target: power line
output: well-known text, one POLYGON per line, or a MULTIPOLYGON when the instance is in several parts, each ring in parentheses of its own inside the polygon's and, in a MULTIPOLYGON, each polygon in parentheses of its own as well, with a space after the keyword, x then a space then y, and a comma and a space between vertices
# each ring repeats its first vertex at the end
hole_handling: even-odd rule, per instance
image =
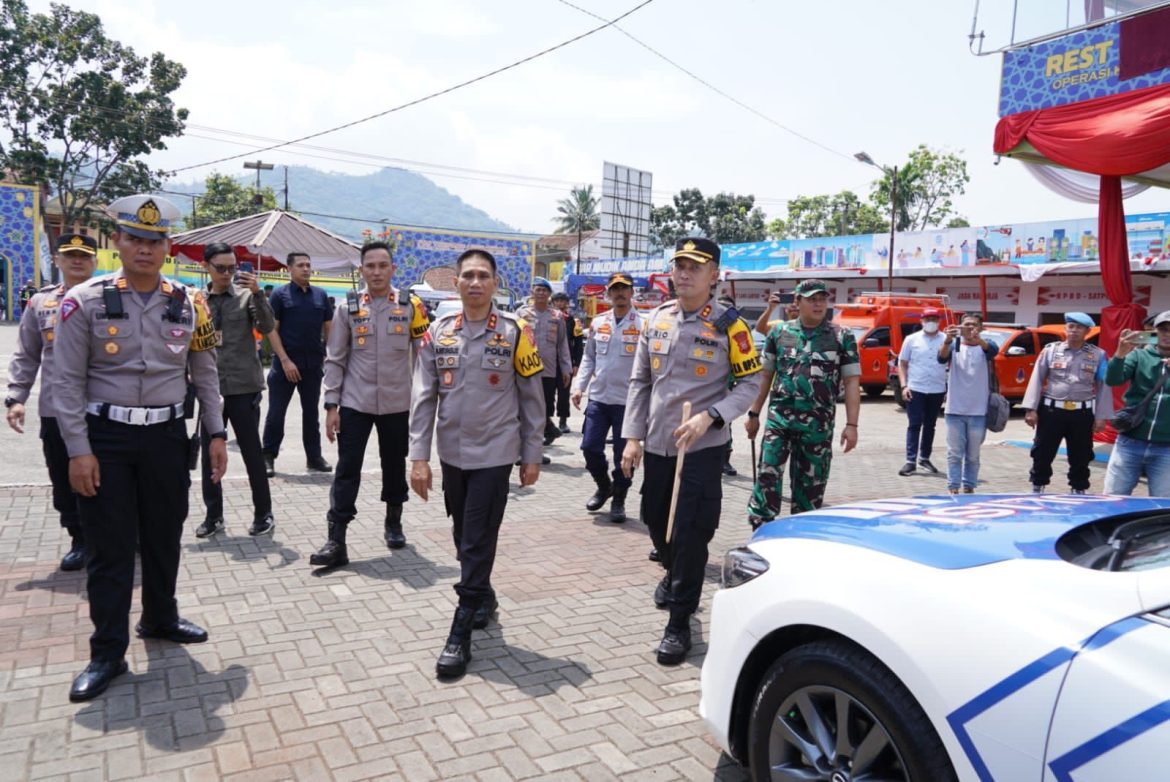
MULTIPOLYGON (((832 154, 853 161, 853 156, 843 153, 783 124, 722 90, 660 52, 614 23, 610 23, 612 27, 632 41, 725 99, 784 131, 800 139, 832 154)), ((574 4, 568 0, 557 0, 563 4, 589 16, 599 19, 604 19, 593 12, 574 4)))
POLYGON ((484 74, 369 116, 287 141, 236 155, 174 169, 171 174, 237 159, 258 153, 262 153, 329 134, 373 120, 412 107, 515 68, 590 36, 629 16, 654 1, 643 0, 637 6, 593 29, 548 48, 484 74))

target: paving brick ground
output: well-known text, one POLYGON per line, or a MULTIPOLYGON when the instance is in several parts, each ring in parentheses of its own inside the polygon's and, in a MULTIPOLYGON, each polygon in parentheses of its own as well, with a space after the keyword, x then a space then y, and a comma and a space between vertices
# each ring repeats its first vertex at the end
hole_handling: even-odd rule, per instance
MULTIPOLYGON (((83 576, 55 570, 66 547, 45 483, 34 426, 30 434, 0 436, 0 747, 0 780, 141 778, 186 780, 367 779, 410 780, 744 780, 747 776, 713 746, 696 714, 708 612, 722 554, 748 535, 742 512, 750 489, 750 458, 741 433, 733 459, 741 476, 726 479, 722 525, 712 546, 708 588, 695 624, 695 650, 683 666, 663 670, 652 656, 667 616, 654 608, 650 594, 662 571, 646 559, 648 536, 638 521, 618 526, 582 507, 592 488, 573 433, 548 450, 554 459, 534 489, 513 489, 493 579, 501 602, 500 619, 475 635, 469 674, 453 684, 435 680, 434 659, 448 631, 458 570, 440 498, 408 504, 404 517, 409 547, 390 553, 381 542, 377 476, 369 473, 351 534, 351 565, 325 576, 313 575, 307 557, 323 540, 329 477, 281 473, 274 483, 276 535, 259 541, 245 535, 251 508, 237 453, 227 480, 227 534, 205 543, 192 536, 203 509, 195 487, 178 588, 182 613, 210 629, 211 641, 191 647, 133 640, 129 652, 130 670, 101 699, 80 705, 67 702, 68 685, 87 660, 88 618, 83 576)), ((945 484, 938 476, 898 477, 904 419, 888 397, 863 403, 860 448, 835 460, 828 502, 941 491, 945 484)), ((996 491, 1026 490, 1027 450, 995 443, 1028 437, 1019 418, 984 448, 984 488, 996 491)), ((0 327, 0 363, 6 367, 15 330, 0 327)), ((279 470, 301 464, 295 453, 278 462, 279 470)), ((300 445, 294 424, 285 441, 300 445)))

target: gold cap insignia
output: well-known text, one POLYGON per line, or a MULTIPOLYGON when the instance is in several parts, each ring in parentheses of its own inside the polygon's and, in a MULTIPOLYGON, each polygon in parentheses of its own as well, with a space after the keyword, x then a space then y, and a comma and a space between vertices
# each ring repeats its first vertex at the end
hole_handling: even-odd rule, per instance
POLYGON ((692 241, 688 241, 683 245, 683 250, 688 251, 692 251, 696 249, 696 244, 692 241))
POLYGON ((70 240, 69 244, 74 247, 79 247, 84 246, 85 243, 81 237, 76 235, 70 240))
POLYGON ((161 212, 153 200, 146 200, 138 209, 136 213, 136 218, 141 224, 151 226, 158 225, 161 219, 161 212))

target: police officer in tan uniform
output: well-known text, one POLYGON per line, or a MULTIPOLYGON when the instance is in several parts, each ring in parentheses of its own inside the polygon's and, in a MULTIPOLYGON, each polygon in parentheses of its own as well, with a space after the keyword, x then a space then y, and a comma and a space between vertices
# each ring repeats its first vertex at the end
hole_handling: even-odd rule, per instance
POLYGON ((718 280, 721 251, 718 244, 705 238, 686 238, 678 241, 672 260, 672 279, 678 298, 655 309, 646 318, 635 356, 622 431, 627 441, 621 465, 628 478, 645 457, 641 515, 668 573, 655 590, 655 604, 670 609, 670 617, 656 656, 661 665, 682 663, 691 646, 689 619, 699 605, 710 543, 719 522, 722 495, 721 470, 730 433, 727 424, 747 411, 759 391, 761 363, 752 342, 750 329, 737 312, 718 303, 711 293, 718 280), (672 537, 668 544, 665 536, 679 448, 687 449, 681 476, 672 537), (680 420, 684 401, 690 401, 692 414, 686 421, 680 420))
POLYGON ((1070 312, 1065 315, 1066 341, 1049 343, 1041 352, 1031 376, 1021 405, 1026 411, 1025 422, 1036 430, 1031 454, 1033 462, 1030 475, 1034 493, 1043 493, 1052 478, 1052 466, 1062 440, 1067 444, 1068 479, 1072 494, 1085 494, 1090 487, 1090 464, 1093 458, 1092 435, 1101 431, 1113 416, 1112 392, 1105 380, 1108 358, 1102 349, 1085 341, 1089 329, 1095 325, 1091 317, 1084 312, 1070 312))
POLYGON ((104 692, 114 678, 125 672, 130 604, 134 579, 136 542, 141 549, 142 617, 136 628, 139 637, 191 643, 206 641, 208 632, 179 616, 175 596, 183 524, 188 513, 189 472, 199 443, 188 439, 184 415, 188 376, 201 405, 203 427, 215 441, 209 447, 214 481, 226 470, 227 454, 214 349, 215 331, 203 295, 159 274, 169 248, 168 229, 181 215, 175 206, 161 197, 140 195, 119 199, 108 206, 118 228, 112 240, 121 257, 122 269, 74 287, 62 301, 55 340, 54 370, 58 379, 58 421, 69 456, 69 481, 80 496, 81 518, 87 541, 87 589, 94 632, 90 640, 91 663, 73 682, 69 699, 84 702, 104 692))
POLYGON ((453 537, 462 575, 455 587, 459 599, 449 636, 435 667, 440 676, 461 676, 470 660, 472 629, 485 627, 498 606, 490 581, 513 463, 520 459, 520 486, 531 486, 539 478, 544 407, 540 376, 543 367, 532 330, 519 318, 495 308, 492 298, 498 284, 495 258, 485 250, 474 249, 464 252, 456 262, 457 285, 464 309, 438 319, 427 331, 414 370, 410 424, 411 487, 425 502, 432 487, 430 460, 432 438, 437 436, 437 448, 442 471, 444 503, 453 523, 453 537))
POLYGON ((581 446, 588 471, 598 488, 586 503, 586 510, 597 511, 612 496, 610 522, 622 523, 626 522, 625 501, 631 481, 621 470, 621 457, 626 444, 621 434, 631 372, 642 326, 638 313, 632 306, 633 279, 625 273, 615 271, 608 279, 606 289, 611 308, 593 319, 588 330, 579 370, 573 381, 571 401, 579 409, 583 395, 588 394, 581 446), (605 453, 606 440, 612 433, 613 461, 612 477, 605 453))
MULTIPOLYGON (((544 445, 549 445, 563 434, 553 420, 555 400, 558 382, 568 389, 573 371, 568 334, 569 325, 564 315, 557 309, 550 306, 551 294, 551 282, 538 276, 531 286, 532 304, 517 310, 517 315, 526 321, 532 328, 544 365, 542 373, 542 385, 545 401, 547 419, 544 434, 544 445)), ((551 461, 546 456, 541 462, 547 465, 551 461)))
POLYGON ((90 278, 95 270, 97 243, 93 237, 70 233, 58 237, 54 262, 62 274, 62 282, 44 288, 30 299, 21 319, 17 347, 9 368, 8 395, 5 400, 8 424, 18 433, 23 433, 26 404, 39 369, 42 375, 38 405, 40 420, 40 436, 52 486, 53 505, 60 515, 60 521, 71 537, 71 548, 61 561, 60 568, 65 571, 79 570, 85 564, 85 540, 80 521, 76 495, 69 484, 68 465, 69 458, 58 425, 54 400, 57 389, 52 358, 60 302, 68 290, 90 278))
POLYGON ((339 459, 330 495, 327 543, 309 558, 311 566, 329 568, 348 564, 346 533, 349 522, 355 517, 365 451, 372 429, 377 428, 382 475, 382 499, 387 505, 384 527, 385 543, 393 550, 407 545, 400 518, 408 493, 405 475, 412 373, 415 343, 425 335, 429 322, 422 301, 391 286, 394 269, 390 245, 381 241, 368 242, 361 250, 361 271, 367 288, 350 294, 337 307, 327 344, 324 373, 325 432, 330 442, 339 441, 339 459))

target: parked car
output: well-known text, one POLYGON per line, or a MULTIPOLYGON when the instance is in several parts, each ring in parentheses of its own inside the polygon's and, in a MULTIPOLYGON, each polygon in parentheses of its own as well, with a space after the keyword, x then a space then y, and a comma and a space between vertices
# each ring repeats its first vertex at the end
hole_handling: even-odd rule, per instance
POLYGON ((1161 777, 1170 734, 1170 499, 1032 494, 936 496, 848 504, 772 521, 724 558, 721 588, 714 597, 702 672, 700 713, 715 741, 758 779, 857 780, 1047 780, 1087 782, 1161 777))

